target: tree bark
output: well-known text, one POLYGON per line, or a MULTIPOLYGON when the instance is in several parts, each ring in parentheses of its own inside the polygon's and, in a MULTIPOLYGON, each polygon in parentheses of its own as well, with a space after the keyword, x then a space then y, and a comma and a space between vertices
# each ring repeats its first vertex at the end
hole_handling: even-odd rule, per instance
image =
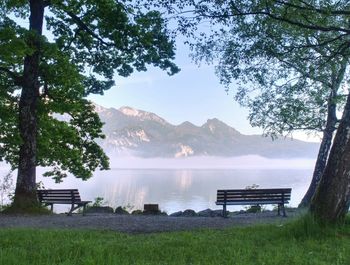
POLYGON ((331 86, 330 85, 331 92, 328 98, 327 107, 327 116, 326 125, 324 130, 323 135, 318 154, 315 166, 311 183, 299 206, 299 207, 309 207, 312 199, 316 191, 318 185, 321 179, 323 173, 325 169, 332 142, 332 140, 338 121, 337 115, 336 113, 337 109, 337 105, 336 101, 337 99, 338 91, 344 78, 345 73, 347 68, 348 58, 349 57, 345 57, 340 63, 340 67, 338 71, 333 65, 332 71, 331 86))
POLYGON ((310 209, 311 214, 319 221, 329 223, 336 223, 344 219, 350 205, 350 95, 349 93, 343 115, 336 133, 325 170, 322 176, 315 194, 311 202, 310 209))
POLYGON ((308 189, 301 202, 298 207, 300 208, 309 207, 313 196, 314 195, 323 173, 326 166, 327 161, 333 137, 333 134, 336 129, 337 120, 336 113, 335 93, 332 92, 328 101, 328 106, 326 126, 324 132, 323 130, 323 135, 318 154, 316 162, 314 169, 312 180, 308 189))
POLYGON ((26 40, 28 46, 34 49, 34 53, 30 54, 25 57, 22 81, 22 87, 19 105, 19 130, 22 141, 19 152, 19 160, 17 180, 14 201, 14 207, 24 209, 37 205, 37 200, 35 191, 36 187, 36 173, 37 135, 37 124, 38 120, 37 113, 37 103, 39 96, 40 83, 39 82, 39 68, 42 30, 44 14, 44 2, 41 0, 30 0, 30 9, 29 28, 31 31, 26 40))

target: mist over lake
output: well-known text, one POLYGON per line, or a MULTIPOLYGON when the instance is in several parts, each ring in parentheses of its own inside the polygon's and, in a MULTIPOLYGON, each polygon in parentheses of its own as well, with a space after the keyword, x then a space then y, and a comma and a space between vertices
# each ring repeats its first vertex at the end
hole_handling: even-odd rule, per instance
MULTIPOLYGON (((42 169, 38 169, 38 180, 44 183, 45 188, 78 188, 83 200, 93 200, 97 197, 103 197, 108 205, 113 207, 122 206, 130 206, 131 210, 142 209, 144 203, 157 203, 162 210, 170 213, 187 209, 198 211, 209 208, 214 209, 222 209, 215 205, 217 189, 242 188, 256 184, 261 188, 273 188, 292 187, 292 195, 290 206, 296 207, 305 193, 310 183, 313 169, 314 160, 291 160, 269 159, 251 156, 237 158, 225 159, 218 158, 172 159, 137 159, 139 158, 112 161, 113 168, 108 171, 101 171, 95 172, 94 177, 86 181, 82 181, 71 176, 65 179, 63 183, 56 184, 50 179, 41 177, 42 169)), ((54 211, 59 212, 67 210, 68 206, 54 205, 54 211)), ((244 208, 239 206, 230 206, 228 210, 238 210, 244 208)))

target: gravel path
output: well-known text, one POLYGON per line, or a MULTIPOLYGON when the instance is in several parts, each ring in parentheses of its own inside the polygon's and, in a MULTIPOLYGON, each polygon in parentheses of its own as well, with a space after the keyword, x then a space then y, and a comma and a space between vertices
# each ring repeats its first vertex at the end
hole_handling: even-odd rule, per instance
POLYGON ((295 212, 289 213, 287 218, 277 216, 275 212, 265 212, 256 214, 239 214, 228 218, 216 217, 180 217, 158 216, 127 215, 105 214, 90 214, 83 216, 79 214, 71 216, 67 216, 63 214, 59 214, 44 216, 16 216, 0 215, 0 228, 12 228, 16 227, 27 228, 67 228, 86 229, 111 230, 129 233, 147 233, 171 231, 181 231, 205 228, 211 228, 220 229, 235 226, 240 226, 263 223, 273 223, 277 225, 289 220, 297 214, 295 212))

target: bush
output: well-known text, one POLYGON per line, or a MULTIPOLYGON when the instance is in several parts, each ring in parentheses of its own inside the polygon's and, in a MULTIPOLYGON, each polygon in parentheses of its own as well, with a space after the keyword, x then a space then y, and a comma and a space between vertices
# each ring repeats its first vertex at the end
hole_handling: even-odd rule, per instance
POLYGON ((263 210, 262 209, 261 205, 254 205, 247 207, 246 210, 247 213, 259 213, 263 210))

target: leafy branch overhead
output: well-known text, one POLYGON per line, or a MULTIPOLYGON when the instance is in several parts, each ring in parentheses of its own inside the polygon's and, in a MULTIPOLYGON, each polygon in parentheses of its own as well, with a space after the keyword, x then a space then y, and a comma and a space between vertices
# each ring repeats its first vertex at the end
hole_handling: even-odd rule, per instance
POLYGON ((295 0, 291 1, 275 1, 270 0, 258 1, 205 1, 184 1, 193 6, 173 8, 174 17, 177 17, 182 30, 192 37, 193 58, 198 62, 204 61, 216 64, 216 71, 222 83, 230 90, 234 91, 234 96, 237 101, 250 110, 249 118, 252 125, 262 127, 265 133, 274 137, 280 135, 289 134, 296 130, 302 130, 322 132, 326 126, 328 107, 332 101, 341 111, 345 103, 346 94, 342 90, 348 71, 346 66, 349 56, 348 45, 349 41, 348 16, 350 3, 342 1, 319 1, 315 2, 295 0))
POLYGON ((37 119, 37 127, 34 132, 37 138, 36 151, 36 165, 53 167, 53 171, 45 174, 54 177, 58 182, 69 172, 82 179, 88 179, 96 168, 105 169, 109 167, 108 158, 94 140, 104 137, 101 130, 103 125, 94 111, 94 107, 85 97, 90 94, 102 94, 114 85, 113 79, 115 74, 127 77, 135 71, 146 71, 149 64, 166 71, 170 75, 177 73, 180 69, 173 63, 175 46, 160 12, 147 9, 147 5, 135 5, 129 1, 99 0, 44 1, 0 0, 0 108, 1 112, 0 123, 0 159, 8 161, 14 169, 23 162, 18 150, 27 141, 21 131, 23 118, 18 119, 28 102, 34 99, 28 106, 35 106, 32 113, 37 119), (46 10, 42 22, 37 14, 41 10, 46 10), (45 20, 46 29, 41 34, 41 27, 45 20), (29 86, 38 88, 26 91, 22 89, 29 86), (35 58, 38 58, 38 67, 34 65, 35 58), (28 73, 28 64, 32 70, 28 73))

